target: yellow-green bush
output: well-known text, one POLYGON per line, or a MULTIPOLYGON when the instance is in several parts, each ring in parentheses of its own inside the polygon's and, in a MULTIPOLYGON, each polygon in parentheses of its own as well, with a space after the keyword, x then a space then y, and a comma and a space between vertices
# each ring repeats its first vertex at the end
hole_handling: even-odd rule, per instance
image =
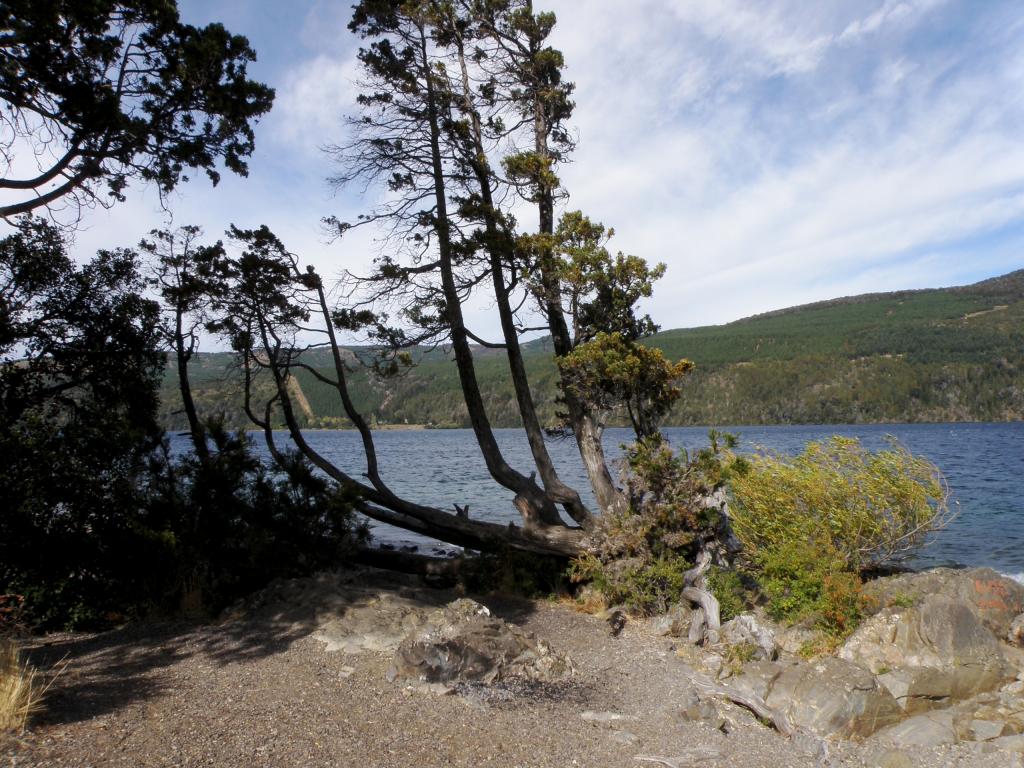
POLYGON ((809 619, 832 636, 842 636, 855 629, 866 609, 860 574, 866 569, 900 560, 925 542, 926 536, 951 520, 944 480, 936 466, 893 442, 888 450, 871 453, 855 439, 835 437, 825 443, 810 443, 802 453, 791 458, 766 453, 751 459, 746 472, 729 477, 733 530, 743 547, 744 565, 754 573, 768 601, 767 610, 775 618, 788 621, 809 619))
POLYGON ((762 552, 776 551, 795 542, 817 541, 830 547, 847 570, 857 571, 901 560, 924 543, 929 533, 943 527, 952 518, 947 502, 948 493, 940 470, 928 460, 914 456, 893 440, 889 449, 870 453, 857 440, 837 436, 824 443, 810 442, 802 453, 791 458, 766 453, 752 458, 747 473, 731 477, 730 486, 733 502, 733 527, 749 559, 756 561, 762 552))

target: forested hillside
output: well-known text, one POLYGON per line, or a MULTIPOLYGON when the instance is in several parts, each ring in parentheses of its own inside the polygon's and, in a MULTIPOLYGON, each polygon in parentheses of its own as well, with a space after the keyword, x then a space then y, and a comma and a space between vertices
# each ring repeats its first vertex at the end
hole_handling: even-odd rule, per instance
MULTIPOLYGON (((683 394, 667 421, 672 424, 854 423, 888 421, 994 421, 1024 419, 1024 269, 970 286, 854 296, 758 315, 724 325, 665 331, 649 340, 673 359, 686 357, 696 362, 696 370, 683 382, 683 394)), ((442 427, 468 425, 454 365, 439 351, 417 353, 418 364, 397 377, 382 379, 370 375, 355 361, 366 351, 355 350, 350 357, 354 367, 352 391, 359 408, 380 425, 421 424, 442 427)), ((244 425, 230 353, 201 354, 193 364, 193 385, 205 413, 224 412, 230 425, 244 425)), ((518 417, 504 357, 493 351, 478 349, 478 375, 492 421, 496 426, 516 426, 518 417)), ((297 377, 305 423, 315 427, 347 427, 335 391, 304 370, 297 377)), ((526 345, 527 360, 540 414, 550 424, 556 420, 555 366, 545 339, 526 345)), ((164 420, 173 427, 182 426, 173 370, 167 370, 163 396, 164 420)), ((326 359, 311 358, 310 364, 328 374, 326 359)))

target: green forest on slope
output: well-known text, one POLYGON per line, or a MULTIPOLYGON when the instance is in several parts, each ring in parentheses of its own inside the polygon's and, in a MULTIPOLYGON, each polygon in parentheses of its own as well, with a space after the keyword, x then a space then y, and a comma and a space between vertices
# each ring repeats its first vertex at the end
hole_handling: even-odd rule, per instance
MULTIPOLYGON (((924 421, 999 421, 1024 419, 1024 269, 965 287, 870 294, 816 303, 750 317, 723 325, 664 331, 648 340, 672 359, 690 358, 697 367, 682 383, 682 395, 665 424, 676 425, 905 422, 924 421)), ((356 348, 347 351, 353 368, 349 384, 358 409, 378 425, 469 426, 455 367, 440 350, 417 353, 418 364, 395 378, 377 379, 355 361, 367 351, 356 348)), ((231 426, 245 426, 237 374, 231 353, 203 353, 189 366, 198 403, 205 414, 222 413, 231 426)), ((479 348, 476 370, 493 425, 501 427, 519 426, 518 413, 503 352, 479 348)), ((303 420, 309 427, 342 428, 348 426, 336 392, 304 370, 296 374, 303 420)), ((557 419, 556 370, 548 343, 539 339, 524 346, 540 418, 552 425, 557 419)), ((168 366, 162 394, 164 422, 173 429, 184 425, 173 366, 168 366)), ((310 365, 333 377, 326 354, 318 351, 307 358, 310 365)))

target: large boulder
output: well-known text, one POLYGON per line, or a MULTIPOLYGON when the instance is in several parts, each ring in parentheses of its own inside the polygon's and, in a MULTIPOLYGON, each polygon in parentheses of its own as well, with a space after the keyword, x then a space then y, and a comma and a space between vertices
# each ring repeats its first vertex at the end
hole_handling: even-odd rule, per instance
POLYGON ((744 666, 743 672, 728 686, 762 699, 769 707, 785 714, 795 726, 805 729, 821 737, 865 737, 898 721, 903 713, 891 694, 865 669, 841 659, 827 657, 808 663, 754 662, 744 666))
POLYGON ((428 615, 419 629, 404 639, 397 648, 392 675, 424 683, 479 682, 490 683, 510 677, 524 678, 533 681, 550 682, 562 679, 573 673, 572 663, 566 656, 555 653, 547 643, 491 615, 487 608, 471 600, 460 599, 428 615))
POLYGON ((880 609, 911 605, 930 595, 942 595, 966 605, 977 614, 983 624, 999 638, 1005 637, 1014 619, 1024 611, 1024 585, 1006 577, 989 568, 957 569, 938 568, 927 571, 910 573, 877 579, 865 585, 865 592, 880 609))
POLYGON ((985 626, 977 614, 961 600, 943 595, 928 595, 917 605, 906 608, 887 608, 867 620, 847 641, 837 654, 840 658, 860 664, 875 674, 906 711, 910 714, 946 706, 985 691, 992 691, 1014 675, 994 635, 985 626))

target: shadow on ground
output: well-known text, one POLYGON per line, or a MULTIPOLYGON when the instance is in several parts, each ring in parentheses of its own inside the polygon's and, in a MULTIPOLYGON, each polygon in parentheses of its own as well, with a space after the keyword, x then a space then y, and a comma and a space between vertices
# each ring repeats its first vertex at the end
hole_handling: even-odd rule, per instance
MULTIPOLYGON (((450 590, 436 589, 416 577, 363 568, 273 583, 230 609, 217 621, 195 622, 145 622, 102 633, 55 635, 35 639, 25 646, 32 664, 54 676, 46 697, 46 709, 37 722, 41 724, 65 724, 87 720, 160 695, 168 685, 162 672, 172 665, 197 655, 220 665, 249 663, 282 652, 319 629, 325 620, 345 614, 347 608, 376 593, 412 595, 426 603, 440 606, 459 596, 450 590)), ((522 624, 534 610, 533 601, 505 595, 476 598, 509 623, 522 624)))

